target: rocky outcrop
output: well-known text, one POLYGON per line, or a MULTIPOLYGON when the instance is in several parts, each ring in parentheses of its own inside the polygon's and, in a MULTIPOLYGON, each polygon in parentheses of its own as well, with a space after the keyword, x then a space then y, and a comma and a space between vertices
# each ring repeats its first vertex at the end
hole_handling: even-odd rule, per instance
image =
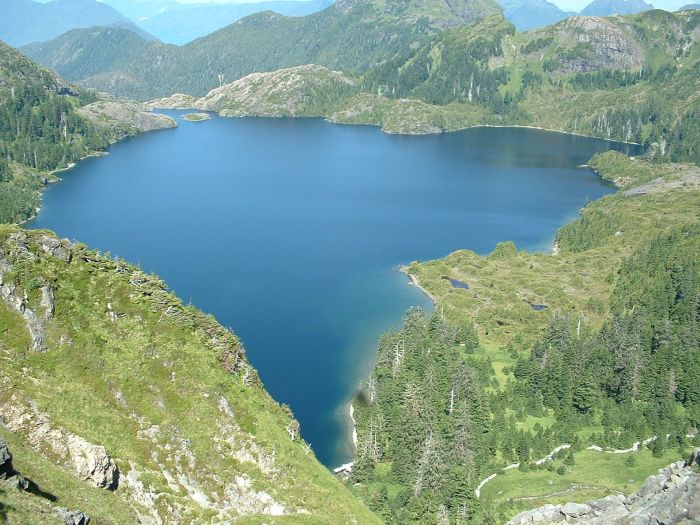
POLYGON ((152 113, 144 104, 135 102, 127 102, 114 99, 108 99, 95 102, 80 108, 78 112, 98 127, 106 128, 113 136, 116 141, 128 136, 138 133, 177 127, 176 121, 169 116, 152 113))
POLYGON ((571 502, 561 505, 546 505, 537 509, 518 514, 506 525, 522 525, 534 523, 554 525, 562 525, 571 523, 586 525, 639 525, 660 524, 689 525, 700 522, 700 474, 694 470, 692 465, 700 461, 700 449, 696 449, 689 461, 680 461, 660 470, 658 474, 650 476, 638 491, 626 497, 620 494, 584 503, 575 503, 571 502))
POLYGON ((15 473, 12 464, 12 456, 9 450, 5 441, 0 437, 0 480, 6 479, 15 473))
POLYGON ((116 490, 119 478, 119 469, 103 447, 89 442, 83 438, 65 430, 52 425, 47 415, 31 404, 26 405, 13 395, 9 401, 0 405, 0 422, 12 431, 24 435, 31 446, 38 452, 47 457, 55 458, 68 466, 75 476, 99 488, 104 488, 110 490, 116 490))
POLYGON ((207 111, 217 111, 223 116, 297 116, 306 115, 309 110, 317 107, 314 100, 315 96, 320 96, 326 99, 331 95, 341 96, 355 90, 355 80, 342 72, 334 71, 321 66, 311 64, 265 73, 254 73, 209 92, 206 96, 196 101, 192 108, 207 111))
POLYGON ((637 69, 644 65, 645 55, 644 47, 632 29, 628 28, 618 20, 592 16, 578 16, 566 20, 556 25, 552 29, 562 46, 555 56, 559 64, 557 71, 562 73, 596 71, 602 69, 637 69))
POLYGON ((145 107, 150 110, 157 109, 192 109, 198 98, 187 94, 177 93, 167 97, 165 97, 149 101, 144 104, 145 107))
POLYGON ((658 178, 647 183, 630 189, 624 192, 624 196, 631 197, 652 194, 656 194, 665 193, 680 188, 686 188, 690 189, 694 187, 700 186, 700 170, 692 167, 691 171, 685 175, 675 180, 667 181, 662 178, 658 178))
MULTIPOLYGON (((14 469, 12 465, 12 456, 4 439, 0 438, 0 482, 5 482, 7 486, 17 490, 26 491, 30 490, 30 484, 36 486, 26 479, 19 475, 14 469)), ((90 521, 90 516, 80 511, 72 511, 62 507, 53 507, 53 513, 67 525, 89 525, 90 521)), ((40 499, 43 495, 39 492, 36 497, 40 499)), ((0 504, 0 511, 2 507, 0 504)))
POLYGON ((90 516, 80 511, 71 511, 65 508, 57 507, 54 512, 66 525, 89 525, 91 519, 90 516))
MULTIPOLYGON (((20 231, 10 235, 4 250, 0 247, 0 298, 14 311, 21 315, 24 320, 31 337, 32 349, 36 351, 45 351, 46 347, 44 342, 46 326, 54 314, 54 290, 52 285, 48 283, 41 285, 40 290, 41 297, 39 305, 41 310, 30 307, 28 293, 13 281, 5 278, 12 268, 10 261, 13 257, 30 259, 36 257, 28 250, 28 237, 26 233, 20 231)), ((56 239, 57 243, 42 244, 43 236, 38 239, 43 250, 52 250, 57 251, 61 249, 61 243, 56 239)))

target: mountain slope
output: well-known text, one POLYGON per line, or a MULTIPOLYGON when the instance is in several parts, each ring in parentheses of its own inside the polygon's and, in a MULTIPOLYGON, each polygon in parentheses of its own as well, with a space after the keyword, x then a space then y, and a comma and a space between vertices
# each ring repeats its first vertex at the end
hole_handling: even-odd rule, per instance
MULTIPOLYGON (((248 362, 238 339, 209 316, 181 303, 159 280, 122 261, 113 260, 45 232, 0 226, 0 427, 0 432, 13 454, 13 468, 39 489, 32 498, 87 513, 99 524, 207 523, 375 523, 379 522, 317 462, 298 436, 298 425, 287 411, 268 396, 248 362)), ((15 523, 12 506, 1 510, 15 523)))
POLYGON ((0 39, 15 47, 26 45, 30 43, 50 40, 72 29, 96 26, 110 26, 127 28, 135 32, 143 38, 150 39, 154 38, 111 7, 95 0, 56 0, 46 3, 41 3, 30 0, 3 0, 3 12, 0 18, 0 39))
POLYGON ((319 11, 328 7, 332 4, 332 0, 276 0, 251 3, 233 3, 193 5, 185 4, 176 8, 148 16, 140 17, 137 20, 139 26, 162 41, 173 44, 182 45, 220 29, 246 16, 263 11, 273 11, 284 16, 305 16, 319 11))
POLYGON ((12 48, 0 42, 0 222, 19 222, 28 219, 39 205, 39 193, 46 182, 56 180, 55 170, 67 167, 84 157, 104 148, 112 142, 136 133, 175 126, 175 122, 170 118, 149 113, 139 104, 126 104, 116 100, 100 102, 94 93, 67 83, 52 72, 38 66, 12 48))
POLYGON ((335 69, 360 72, 430 38, 440 30, 471 23, 486 16, 499 12, 500 8, 492 0, 418 1, 345 0, 337 3, 321 12, 303 17, 287 17, 270 12, 258 13, 180 48, 140 41, 118 30, 90 30, 74 31, 51 42, 26 48, 26 53, 40 63, 57 71, 68 79, 93 88, 140 99, 158 98, 180 92, 201 96, 224 81, 233 81, 252 72, 261 72, 313 63, 335 69))

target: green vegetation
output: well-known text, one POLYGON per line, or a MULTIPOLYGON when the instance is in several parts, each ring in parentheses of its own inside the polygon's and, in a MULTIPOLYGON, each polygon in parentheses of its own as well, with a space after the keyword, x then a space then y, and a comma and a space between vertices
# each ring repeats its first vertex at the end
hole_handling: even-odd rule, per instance
MULTIPOLYGON (((124 97, 151 98, 182 92, 200 96, 223 81, 238 79, 249 73, 284 68, 276 76, 285 77, 302 65, 311 63, 350 72, 353 88, 327 81, 327 69, 310 67, 304 83, 280 88, 272 77, 248 77, 239 82, 270 83, 276 97, 262 96, 266 105, 239 103, 233 95, 219 105, 230 106, 229 115, 322 115, 336 122, 374 124, 394 133, 432 133, 479 125, 529 125, 645 144, 649 157, 658 161, 700 161, 700 102, 699 49, 697 39, 700 10, 675 13, 653 10, 635 15, 597 19, 572 18, 539 30, 520 34, 487 3, 459 7, 448 15, 435 3, 365 1, 343 2, 319 13, 294 19, 267 13, 252 16, 182 48, 139 40, 137 36, 117 29, 71 32, 56 41, 27 48, 30 55, 74 80, 124 97)), ((261 96, 245 92, 246 101, 261 96)))
POLYGON ((0 155, 0 223, 18 223, 30 218, 38 207, 40 192, 45 184, 57 180, 56 172, 69 167, 84 157, 94 154, 113 142, 140 132, 175 126, 175 122, 168 117, 147 113, 141 104, 99 98, 94 92, 70 85, 53 73, 38 66, 13 49, 0 42, 0 155))
POLYGON ((504 515, 511 516, 523 511, 549 503, 554 504, 571 501, 572 497, 581 501, 603 497, 611 493, 620 492, 627 494, 636 490, 643 484, 648 475, 677 460, 680 454, 675 450, 668 450, 660 457, 654 457, 649 449, 625 454, 609 454, 585 450, 576 453, 574 465, 566 465, 566 455, 539 468, 524 471, 520 469, 512 469, 500 474, 482 489, 482 498, 492 506, 503 510, 504 515), (556 472, 563 467, 563 473, 556 472))
POLYGON ((700 338, 697 303, 700 298, 700 221, 700 173, 688 165, 656 165, 609 151, 590 161, 603 176, 615 180, 625 190, 587 205, 578 219, 561 229, 557 236, 560 251, 555 255, 522 253, 506 242, 485 258, 464 250, 437 261, 410 264, 408 271, 437 299, 436 313, 429 319, 420 312, 410 312, 401 331, 382 338, 376 366, 355 405, 359 443, 353 475, 357 492, 389 523, 439 522, 445 515, 454 523, 500 523, 521 510, 545 503, 588 499, 616 491, 635 490, 649 474, 680 455, 679 449, 688 446, 686 434, 700 423, 700 338), (621 449, 654 436, 647 450, 620 455, 583 450, 590 445, 621 449), (572 445, 550 461, 534 464, 564 443, 572 445), (494 473, 499 474, 482 488, 481 499, 474 494, 481 480, 494 473), (469 283, 470 289, 452 288, 445 276, 469 283), (536 311, 529 304, 544 304, 548 308, 536 311), (499 470, 510 464, 520 464, 504 473, 499 470), (636 459, 620 467, 629 455, 636 459))
POLYGON ((358 73, 386 60, 398 53, 428 39, 442 29, 471 23, 483 17, 501 12, 494 0, 454 0, 448 4, 440 0, 410 0, 402 2, 378 0, 344 0, 318 13, 302 17, 287 17, 268 11, 249 16, 218 31, 182 47, 147 41, 124 29, 114 28, 87 29, 71 31, 49 43, 35 44, 24 48, 29 56, 73 81, 82 81, 90 87, 124 97, 145 100, 167 96, 179 92, 201 96, 220 85, 220 77, 229 83, 250 73, 311 64, 358 73))
POLYGON ((39 191, 52 170, 63 167, 82 158, 89 152, 107 145, 107 137, 77 113, 76 108, 92 101, 93 94, 81 90, 75 91, 67 84, 62 82, 53 74, 36 66, 6 45, 0 43, 0 75, 3 79, 0 89, 0 222, 16 222, 24 220, 32 215, 39 202, 39 191))
POLYGON ((100 524, 134 524, 139 514, 169 522, 204 523, 214 518, 241 523, 373 523, 377 521, 314 457, 297 435, 289 435, 296 425, 288 410, 274 402, 263 388, 235 336, 195 308, 183 305, 158 279, 118 260, 109 259, 78 245, 71 246, 47 233, 0 226, 0 272, 5 293, 26 298, 24 309, 37 313, 39 328, 23 318, 9 302, 0 301, 0 416, 2 433, 12 451, 15 469, 56 500, 27 494, 1 498, 10 522, 22 522, 28 504, 61 506, 84 511, 100 524), (118 490, 99 489, 73 471, 75 441, 67 433, 103 447, 120 469, 118 490), (27 328, 43 335, 39 352, 27 328))
POLYGON ((211 119, 210 118, 210 116, 206 113, 188 113, 183 116, 184 120, 195 122, 199 122, 203 121, 211 119))

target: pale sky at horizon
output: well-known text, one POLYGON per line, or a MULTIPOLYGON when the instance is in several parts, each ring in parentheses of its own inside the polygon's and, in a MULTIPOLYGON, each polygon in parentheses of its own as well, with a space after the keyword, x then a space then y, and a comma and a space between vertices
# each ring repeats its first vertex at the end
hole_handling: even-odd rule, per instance
MULTIPOLYGON (((673 11, 687 4, 694 3, 699 0, 644 0, 648 3, 651 3, 654 7, 673 11)), ((585 7, 591 0, 549 0, 561 9, 565 11, 579 11, 585 7)), ((175 0, 181 3, 255 3, 265 0, 175 0)), ((136 0, 142 2, 154 2, 159 0, 136 0)), ((285 0, 289 2, 298 0, 285 0)), ((48 0, 38 0, 44 2, 48 0)))

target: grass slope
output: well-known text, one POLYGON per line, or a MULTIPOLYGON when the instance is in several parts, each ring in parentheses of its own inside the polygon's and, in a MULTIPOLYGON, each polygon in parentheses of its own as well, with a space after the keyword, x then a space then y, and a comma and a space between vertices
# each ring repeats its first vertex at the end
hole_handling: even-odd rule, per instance
MULTIPOLYGON (((215 523, 326 523, 373 523, 377 520, 320 465, 299 438, 291 439, 288 430, 294 426, 290 413, 271 399, 246 361, 238 339, 210 317, 182 303, 158 280, 121 261, 110 260, 79 245, 60 244, 49 234, 0 226, 0 252, 3 265, 2 285, 16 287, 20 297, 26 293, 25 307, 35 310, 45 324, 44 351, 34 350, 23 319, 6 301, 0 301, 0 430, 14 455, 14 468, 57 499, 52 504, 84 511, 99 523, 135 524, 137 515, 146 522, 215 523), (93 487, 75 475, 60 437, 70 433, 104 447, 122 472, 116 492, 93 487), (49 286, 55 298, 54 314, 43 316, 42 291, 49 286)), ((22 522, 21 511, 12 510, 20 496, 14 494, 6 509, 10 522, 22 522)))

